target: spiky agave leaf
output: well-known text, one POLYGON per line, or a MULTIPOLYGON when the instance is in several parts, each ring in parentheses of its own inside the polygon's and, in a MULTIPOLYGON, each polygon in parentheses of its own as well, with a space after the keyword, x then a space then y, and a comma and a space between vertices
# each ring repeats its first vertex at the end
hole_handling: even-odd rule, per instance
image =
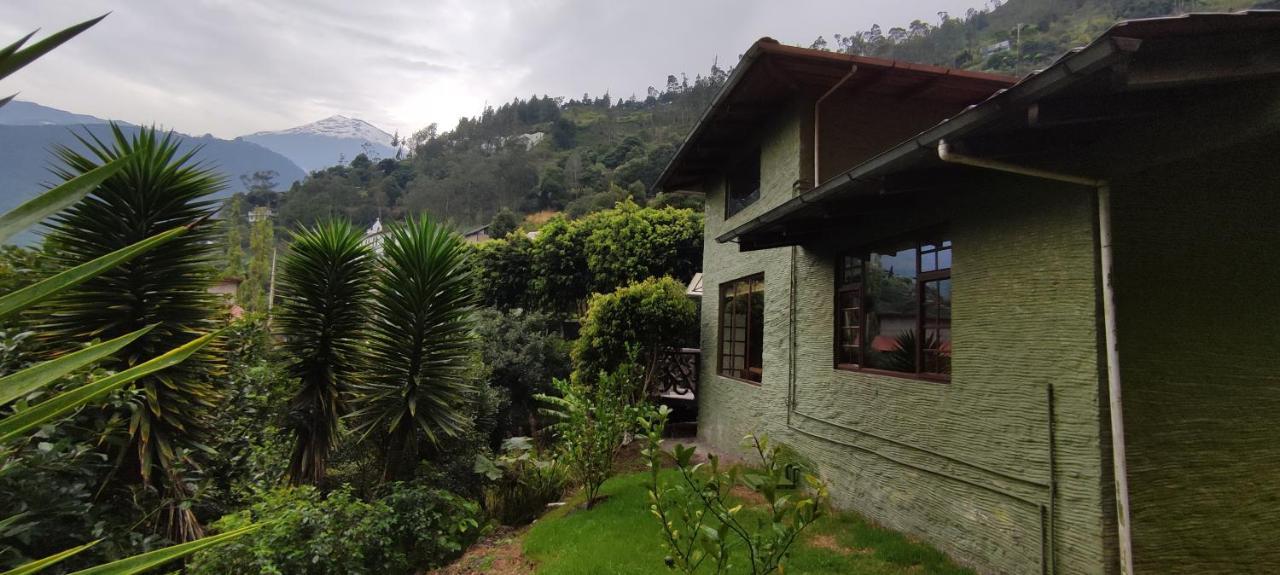
MULTIPOLYGON (((193 159, 196 149, 181 154, 176 137, 146 128, 130 138, 114 123, 109 144, 91 135, 79 138, 89 155, 64 147, 56 151, 64 165, 57 173, 66 180, 127 155, 125 166, 97 187, 88 197, 47 221, 47 241, 60 248, 53 251, 53 260, 62 267, 72 267, 172 228, 193 225, 211 216, 217 208, 210 196, 224 187, 221 177, 193 159)), ((155 323, 154 329, 125 348, 108 367, 124 369, 170 350, 215 327, 216 298, 207 291, 217 231, 212 226, 199 225, 157 250, 149 251, 50 300, 40 310, 40 335, 54 347, 78 341, 115 338, 155 323)), ((171 491, 183 489, 173 474, 178 451, 197 445, 220 395, 213 376, 220 368, 216 351, 207 348, 178 367, 140 379, 131 385, 143 392, 131 411, 128 439, 122 445, 126 476, 148 484, 161 483, 171 491)), ((187 535, 199 534, 188 526, 170 526, 187 535)))
POLYGON ((338 441, 340 418, 347 413, 345 398, 359 369, 360 345, 367 312, 367 301, 374 263, 371 252, 365 244, 362 231, 343 221, 329 221, 294 234, 289 253, 284 260, 279 280, 281 298, 275 320, 286 340, 284 345, 291 358, 290 375, 300 380, 301 386, 290 402, 289 422, 295 441, 288 473, 291 482, 315 484, 323 478, 329 456, 338 441))
POLYGON ((356 395, 357 409, 353 415, 360 433, 383 440, 384 466, 390 476, 399 465, 414 460, 419 432, 433 445, 466 429, 465 409, 472 396, 467 374, 473 346, 471 318, 474 300, 471 273, 464 242, 458 235, 423 218, 392 227, 385 243, 374 289, 368 350, 369 370, 356 395))

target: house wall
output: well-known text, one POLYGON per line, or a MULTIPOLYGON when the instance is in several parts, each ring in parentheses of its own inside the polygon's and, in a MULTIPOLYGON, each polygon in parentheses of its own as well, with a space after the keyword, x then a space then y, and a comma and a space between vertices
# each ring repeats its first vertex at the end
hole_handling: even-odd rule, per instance
MULTIPOLYGON (((1025 180, 994 182, 975 191, 958 191, 956 204, 947 206, 955 251, 953 274, 953 378, 946 384, 833 369, 833 250, 819 246, 739 253, 736 245, 708 241, 704 253, 703 346, 699 433, 704 442, 732 450, 748 432, 766 432, 812 460, 829 483, 835 504, 860 511, 881 524, 919 536, 984 573, 1039 573, 1048 556, 1059 573, 1113 573, 1114 545, 1108 545, 1110 502, 1105 485, 1107 451, 1098 360, 1094 206, 1091 192, 1025 180), (762 271, 765 276, 765 318, 763 380, 760 386, 716 376, 719 283, 762 271), (1049 385, 1054 388, 1054 454, 1050 457, 1049 385), (1057 497, 1049 497, 1049 482, 1057 482, 1057 497), (795 410, 787 408, 794 387, 795 410)), ((723 218, 723 188, 717 181, 707 187, 707 237, 715 237, 788 198, 801 168, 793 158, 802 155, 796 134, 803 132, 799 106, 765 128, 762 200, 727 222, 723 218)))
POLYGON ((1280 302, 1277 271, 1280 267, 1280 193, 1276 193, 1280 172, 1274 158, 1280 137, 1149 171, 1113 183, 1115 279, 1135 567, 1136 573, 1280 573, 1280 424, 1280 302))
MULTIPOLYGON (((964 105, 911 98, 892 98, 858 92, 856 86, 835 93, 823 102, 820 112, 822 128, 819 132, 820 179, 819 184, 857 165, 961 111, 964 105), (865 112, 869 109, 877 110, 873 115, 865 112)), ((806 177, 813 172, 811 165, 806 177)))

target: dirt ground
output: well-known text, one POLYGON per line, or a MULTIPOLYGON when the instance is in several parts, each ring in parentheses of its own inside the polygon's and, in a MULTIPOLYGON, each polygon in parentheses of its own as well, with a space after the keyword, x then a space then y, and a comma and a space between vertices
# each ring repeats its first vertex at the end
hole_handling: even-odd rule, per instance
POLYGON ((527 527, 517 529, 501 528, 470 548, 464 555, 452 564, 429 573, 429 575, 532 575, 535 571, 534 563, 522 555, 522 537, 527 527))

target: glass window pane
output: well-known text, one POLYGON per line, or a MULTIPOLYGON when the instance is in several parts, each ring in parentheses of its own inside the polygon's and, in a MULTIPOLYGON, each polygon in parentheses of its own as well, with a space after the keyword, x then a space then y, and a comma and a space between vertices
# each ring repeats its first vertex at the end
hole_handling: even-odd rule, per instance
POLYGON ((748 379, 759 381, 759 375, 762 370, 764 307, 764 300, 763 283, 760 279, 752 283, 754 289, 751 298, 750 313, 748 335, 750 339, 748 350, 750 354, 748 360, 750 371, 748 379))
POLYGON ((837 303, 838 307, 837 314, 838 327, 837 336, 838 356, 836 360, 838 364, 855 364, 859 362, 858 349, 861 344, 860 339, 861 314, 860 291, 856 289, 840 292, 837 303))
POLYGON ((760 151, 755 149, 748 157, 733 168, 726 178, 727 191, 726 198, 726 215, 731 216, 753 203, 760 197, 761 177, 760 151))
POLYGON ((922 353, 924 360, 923 372, 938 374, 949 374, 951 354, 951 279, 944 279, 925 283, 923 287, 924 298, 923 317, 925 337, 922 343, 922 353))
POLYGON ((912 373, 916 372, 916 324, 918 309, 916 278, 916 249, 909 248, 894 252, 884 253, 872 253, 867 261, 865 285, 865 327, 867 334, 865 362, 868 367, 912 373))
POLYGON ((941 270, 950 269, 952 265, 951 260, 952 254, 952 250, 949 248, 941 251, 937 253, 938 261, 938 269, 941 270))

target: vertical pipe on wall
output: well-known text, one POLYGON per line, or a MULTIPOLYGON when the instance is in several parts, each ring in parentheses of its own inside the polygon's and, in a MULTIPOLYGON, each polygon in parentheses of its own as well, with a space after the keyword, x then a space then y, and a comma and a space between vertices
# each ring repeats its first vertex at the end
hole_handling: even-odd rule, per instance
POLYGON ((1057 493, 1056 470, 1056 435, 1055 422, 1056 418, 1054 389, 1052 384, 1047 384, 1046 389, 1047 408, 1048 472, 1048 499, 1047 536, 1048 550, 1046 562, 1046 572, 1052 574, 1057 572, 1055 539, 1056 531, 1056 505, 1057 493))
POLYGON ((955 153, 946 140, 939 140, 937 148, 939 158, 945 162, 1005 172, 1036 178, 1065 182, 1095 188, 1097 193, 1099 237, 1099 263, 1101 270, 1101 297, 1103 304, 1103 321, 1112 449, 1121 574, 1134 575, 1130 518, 1130 503, 1127 476, 1126 449, 1124 430, 1120 362, 1113 279, 1112 234, 1110 186, 1105 180, 1059 173, 1005 162, 955 153))
POLYGON ((1097 187, 1099 231, 1106 355, 1112 445, 1121 567, 1122 574, 1130 575, 1134 573, 1131 532, 1124 425, 1119 351, 1113 280, 1112 238, 1110 192, 1110 185, 1103 183, 1097 187))
POLYGON ((789 429, 791 425, 792 414, 796 406, 797 329, 797 322, 796 311, 798 303, 797 298, 797 263, 798 247, 792 245, 790 257, 789 316, 789 354, 788 385, 786 407, 786 422, 789 429))

